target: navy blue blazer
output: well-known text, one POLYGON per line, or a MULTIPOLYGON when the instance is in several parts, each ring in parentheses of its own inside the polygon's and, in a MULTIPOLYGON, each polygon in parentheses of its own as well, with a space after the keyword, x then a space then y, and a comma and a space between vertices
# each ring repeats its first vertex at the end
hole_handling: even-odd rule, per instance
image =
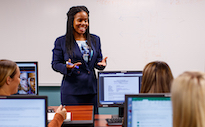
POLYGON ((102 59, 100 39, 98 36, 91 34, 91 44, 93 51, 93 55, 91 61, 89 61, 86 65, 86 63, 83 58, 82 54, 77 43, 75 41, 74 44, 74 52, 72 56, 68 55, 65 44, 65 36, 58 37, 55 42, 54 49, 51 51, 53 51, 52 62, 52 67, 54 71, 60 72, 63 76, 62 82, 61 85, 61 94, 74 95, 95 94, 97 93, 97 80, 94 68, 101 70, 102 70, 106 67, 98 66, 97 63, 102 61, 102 59), (66 67, 66 63, 70 58, 72 63, 80 62, 83 64, 79 66, 79 69, 75 68, 69 71, 66 67))

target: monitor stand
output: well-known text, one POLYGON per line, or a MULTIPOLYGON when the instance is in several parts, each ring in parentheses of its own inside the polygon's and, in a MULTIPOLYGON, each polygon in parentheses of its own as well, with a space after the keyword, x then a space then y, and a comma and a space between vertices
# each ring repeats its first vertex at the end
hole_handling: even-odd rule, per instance
POLYGON ((107 124, 110 125, 121 125, 122 127, 123 123, 123 121, 124 117, 123 119, 124 113, 124 107, 120 107, 122 106, 118 107, 118 115, 112 115, 112 118, 107 119, 107 124))
POLYGON ((124 107, 118 107, 118 115, 112 115, 112 118, 120 117, 124 117, 124 107))

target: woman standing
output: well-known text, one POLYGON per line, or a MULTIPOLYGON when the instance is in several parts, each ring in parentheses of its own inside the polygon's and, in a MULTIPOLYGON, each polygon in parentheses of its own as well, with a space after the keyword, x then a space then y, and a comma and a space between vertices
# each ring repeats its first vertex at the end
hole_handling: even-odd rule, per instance
POLYGON ((102 60, 101 48, 100 39, 98 36, 89 33, 89 13, 88 9, 84 6, 75 6, 71 7, 67 14, 67 30, 66 35, 56 38, 55 45, 53 51, 52 67, 54 71, 60 72, 63 76, 61 87, 61 103, 64 105, 73 105, 90 104, 94 105, 95 109, 95 113, 97 113, 97 82, 96 75, 94 69, 95 68, 100 70, 104 69, 106 65, 106 61, 107 57, 102 60))

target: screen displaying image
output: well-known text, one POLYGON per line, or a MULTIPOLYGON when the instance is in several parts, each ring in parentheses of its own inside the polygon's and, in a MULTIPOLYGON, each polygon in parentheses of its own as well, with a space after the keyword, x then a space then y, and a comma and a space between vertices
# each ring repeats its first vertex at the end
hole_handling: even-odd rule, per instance
POLYGON ((108 106, 112 106, 123 105, 123 104, 125 100, 125 94, 138 94, 140 90, 142 75, 142 71, 104 71, 102 72, 98 72, 98 100, 99 106, 108 105, 108 106))
POLYGON ((125 109, 126 115, 127 127, 154 127, 172 127, 172 109, 171 98, 165 95, 155 95, 157 94, 150 95, 146 95, 148 96, 141 94, 143 95, 126 95, 128 96, 126 99, 126 111, 125 109))
POLYGON ((46 127, 47 123, 47 96, 39 96, 33 95, 35 96, 29 95, 31 96, 23 95, 14 95, 12 96, 7 96, 9 97, 1 96, 0 97, 0 127, 46 127))
POLYGON ((20 83, 18 87, 18 93, 16 94, 25 94, 23 95, 27 94, 36 95, 38 94, 38 79, 37 62, 16 62, 20 69, 20 79, 21 79, 20 83))

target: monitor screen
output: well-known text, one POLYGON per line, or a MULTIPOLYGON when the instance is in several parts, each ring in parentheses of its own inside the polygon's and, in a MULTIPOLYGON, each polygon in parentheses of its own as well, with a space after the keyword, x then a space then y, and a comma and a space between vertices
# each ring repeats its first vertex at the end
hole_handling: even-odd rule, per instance
POLYGON ((140 94, 136 95, 126 95, 125 98, 125 113, 124 117, 125 123, 125 127, 142 127, 140 126, 147 127, 155 126, 158 127, 172 127, 172 105, 171 101, 170 94, 140 94))
POLYGON ((21 80, 19 85, 17 94, 22 95, 38 95, 38 62, 16 62, 20 69, 20 78, 21 80))
POLYGON ((29 95, 23 96, 25 95, 14 95, 10 96, 0 96, 0 127, 46 127, 47 123, 47 96, 43 96, 29 95))
POLYGON ((125 94, 138 94, 140 91, 141 82, 142 78, 142 71, 101 71, 103 72, 98 72, 98 106, 101 107, 118 107, 123 106, 123 104, 125 100, 125 94))

